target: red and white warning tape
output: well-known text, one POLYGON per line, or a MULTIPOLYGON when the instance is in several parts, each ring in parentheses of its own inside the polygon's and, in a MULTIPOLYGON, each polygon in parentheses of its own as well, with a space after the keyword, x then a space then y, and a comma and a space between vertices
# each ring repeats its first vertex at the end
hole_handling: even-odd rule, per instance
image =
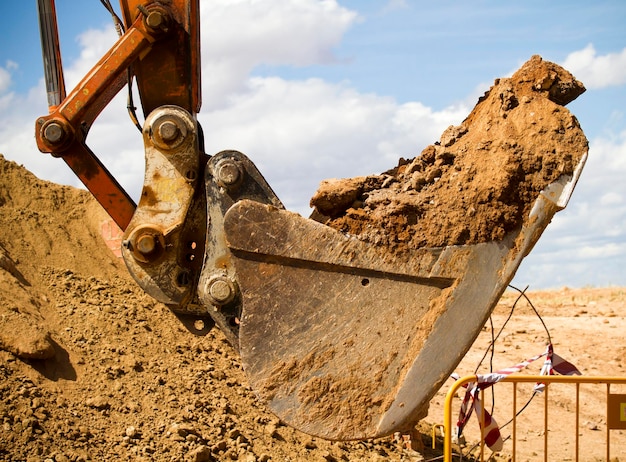
MULTIPOLYGON (((467 384, 467 390, 462 403, 457 423, 456 434, 459 438, 474 409, 479 419, 479 425, 484 426, 481 433, 484 437, 485 444, 494 452, 501 451, 503 444, 500 430, 495 420, 483 407, 479 397, 479 392, 502 380, 509 375, 519 372, 536 360, 545 356, 545 360, 539 375, 552 375, 556 372, 562 375, 581 375, 580 371, 572 364, 553 352, 553 346, 549 344, 545 352, 528 359, 508 368, 502 369, 496 372, 476 376, 476 382, 467 384)), ((539 392, 543 391, 545 384, 539 383, 535 385, 534 390, 539 392)), ((452 374, 453 378, 458 379, 458 374, 452 374)))

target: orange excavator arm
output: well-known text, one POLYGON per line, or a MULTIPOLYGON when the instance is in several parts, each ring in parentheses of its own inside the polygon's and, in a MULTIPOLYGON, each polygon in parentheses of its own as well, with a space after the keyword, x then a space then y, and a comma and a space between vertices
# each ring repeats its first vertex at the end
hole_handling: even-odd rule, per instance
POLYGON ((137 76, 144 114, 164 104, 174 104, 195 115, 200 109, 200 85, 198 1, 176 0, 162 4, 158 2, 122 1, 125 31, 119 39, 70 93, 66 95, 60 51, 54 0, 38 0, 44 67, 50 114, 37 119, 35 132, 38 148, 64 160, 122 229, 126 229, 135 210, 135 204, 86 144, 86 138, 91 125, 102 110, 129 81, 133 74, 137 76))

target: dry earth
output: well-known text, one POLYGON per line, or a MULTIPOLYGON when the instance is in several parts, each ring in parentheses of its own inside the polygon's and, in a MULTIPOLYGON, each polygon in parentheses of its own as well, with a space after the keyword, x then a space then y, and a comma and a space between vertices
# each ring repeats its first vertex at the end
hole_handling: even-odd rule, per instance
POLYGON ((562 176, 571 175, 587 151, 588 142, 576 118, 564 106, 586 91, 583 84, 565 69, 535 55, 509 78, 497 79, 460 125, 449 127, 435 144, 429 146, 413 159, 400 159, 397 167, 380 175, 324 181, 311 200, 311 206, 315 207, 314 217, 328 225, 371 244, 383 246, 387 252, 403 254, 426 247, 471 244, 500 240, 508 233, 521 227, 540 191, 562 176))
MULTIPOLYGON (((361 442, 330 442, 308 436, 286 427, 259 403, 248 386, 238 358, 218 329, 201 338, 190 335, 166 308, 142 293, 100 236, 106 216, 86 192, 41 181, 21 167, 0 157, 0 394, 0 461, 154 460, 158 461, 265 460, 438 460, 441 454, 441 439, 431 451, 430 425, 442 422, 443 390, 434 398, 428 418, 419 425, 418 437, 426 446, 419 452, 409 450, 393 438, 361 442)), ((529 297, 545 321, 558 354, 575 363, 585 375, 624 375, 626 348, 622 337, 626 326, 626 290, 621 288, 587 289, 529 292, 529 297)), ((511 320, 496 343, 493 365, 494 371, 544 351, 547 337, 540 322, 526 302, 518 302, 511 320)), ((603 390, 583 391, 580 432, 582 460, 603 460, 606 422, 603 390)), ((536 398, 520 417, 516 460, 535 460, 542 449, 543 402, 536 398)), ((550 393, 550 432, 556 432, 563 422, 573 420, 573 398, 557 390, 550 393)), ((473 373, 492 336, 487 327, 458 369, 459 374, 473 373)), ((573 445, 571 432, 550 440, 550 451, 558 451, 555 460, 568 460, 573 445)), ((506 392, 502 383, 497 388, 495 418, 503 423, 509 418, 506 392)), ((496 328, 504 323, 516 295, 507 293, 492 316, 496 328)), ((624 431, 611 431, 613 455, 626 454, 624 431)), ((476 420, 471 420, 465 432, 469 442, 476 442, 476 420)), ((507 460, 512 448, 509 440, 498 460, 507 460)), ((531 364, 527 372, 538 373, 541 364, 531 364)), ((510 427, 504 427, 503 436, 510 434, 510 427)), ((485 362, 479 372, 489 370, 485 362)))

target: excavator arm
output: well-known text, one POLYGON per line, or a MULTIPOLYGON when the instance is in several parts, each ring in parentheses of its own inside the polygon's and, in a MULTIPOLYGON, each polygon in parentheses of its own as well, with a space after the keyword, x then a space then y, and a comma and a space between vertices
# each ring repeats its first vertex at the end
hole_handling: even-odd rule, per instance
POLYGON ((412 427, 421 416, 425 407, 470 347, 523 259, 557 211, 565 206, 585 161, 546 187, 520 226, 495 242, 422 248, 410 255, 399 255, 286 210, 251 160, 238 151, 225 151, 212 155, 204 154, 202 133, 196 117, 200 109, 199 0, 120 0, 122 15, 119 39, 75 88, 66 95, 60 57, 54 0, 38 0, 45 74, 49 100, 49 114, 37 118, 35 132, 38 148, 64 160, 124 232, 122 254, 131 275, 148 294, 170 307, 190 331, 202 336, 215 322, 241 356, 248 379, 259 398, 286 423, 313 435, 335 440, 374 438, 412 427), (136 205, 86 145, 88 131, 100 112, 124 86, 136 80, 145 119, 142 129, 145 152, 145 172, 143 190, 136 205))

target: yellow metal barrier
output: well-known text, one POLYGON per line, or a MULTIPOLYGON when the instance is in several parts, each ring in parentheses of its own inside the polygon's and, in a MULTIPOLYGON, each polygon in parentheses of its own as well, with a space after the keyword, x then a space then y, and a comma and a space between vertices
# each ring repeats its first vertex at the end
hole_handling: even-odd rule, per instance
MULTIPOLYGON (((580 456, 580 441, 579 437, 580 419, 580 384, 606 384, 606 460, 610 462, 610 438, 612 430, 626 430, 626 394, 611 393, 611 384, 626 385, 626 377, 592 376, 568 376, 552 375, 548 376, 534 375, 519 375, 511 374, 493 386, 502 388, 499 383, 512 383, 512 428, 511 432, 512 446, 512 456, 511 461, 515 462, 517 446, 517 392, 519 383, 541 383, 546 384, 543 393, 544 406, 543 439, 544 461, 548 461, 548 437, 550 430, 548 426, 548 397, 550 385, 555 383, 570 384, 575 387, 575 460, 578 461, 580 456)), ((477 382, 477 375, 469 375, 461 378, 454 383, 446 395, 444 407, 444 462, 452 462, 452 439, 453 429, 452 416, 453 400, 458 391, 469 384, 477 382)), ((485 426, 481 425, 480 446, 480 460, 484 460, 484 446, 482 428, 485 426)), ((484 389, 481 401, 484 406, 484 389)))

